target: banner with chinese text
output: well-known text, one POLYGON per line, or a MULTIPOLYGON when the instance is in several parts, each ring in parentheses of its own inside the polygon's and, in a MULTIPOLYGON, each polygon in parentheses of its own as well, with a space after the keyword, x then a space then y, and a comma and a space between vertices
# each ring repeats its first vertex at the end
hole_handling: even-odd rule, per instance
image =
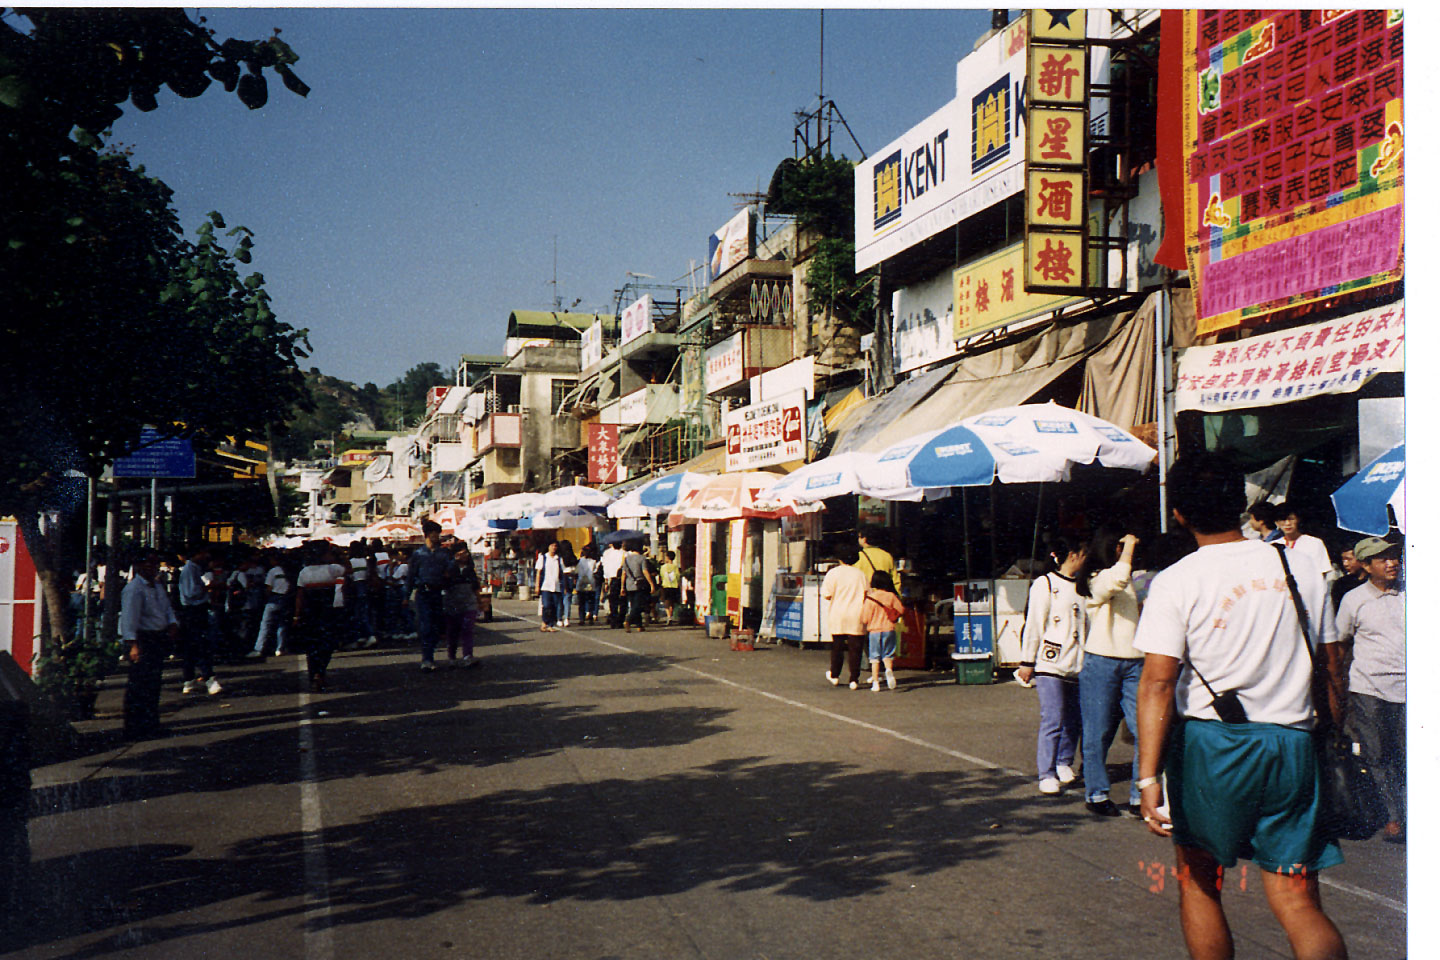
POLYGON ((725 414, 726 456, 726 472, 747 470, 804 459, 806 455, 805 398, 803 391, 797 391, 785 397, 732 410, 725 414))
POLYGON ((1215 346, 1191 347, 1180 354, 1176 390, 1176 409, 1213 411, 1273 405, 1307 398, 1318 394, 1355 392, 1376 374, 1404 371, 1404 301, 1320 323, 1215 346))
POLYGON ((1403 213, 1402 12, 1398 10, 1305 10, 1267 11, 1216 9, 1183 12, 1182 110, 1186 252, 1196 297, 1198 333, 1203 335, 1249 323, 1279 309, 1398 280, 1403 274, 1403 213))
POLYGON ((612 483, 617 481, 619 427, 613 424, 588 423, 587 427, 588 465, 588 483, 612 483))

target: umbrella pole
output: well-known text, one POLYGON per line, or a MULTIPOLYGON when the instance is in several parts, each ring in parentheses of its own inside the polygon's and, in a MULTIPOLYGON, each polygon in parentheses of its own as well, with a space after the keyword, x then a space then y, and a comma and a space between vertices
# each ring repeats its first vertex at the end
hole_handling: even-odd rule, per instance
POLYGON ((1038 546, 1039 531, 1044 484, 1042 480, 1037 493, 1037 504, 1034 527, 1032 537, 1032 547, 1030 553, 1032 561, 1035 557, 1038 546))
POLYGON ((990 543, 990 578, 994 578, 998 573, 995 542, 998 530, 996 522, 995 497, 995 486, 993 482, 987 489, 987 493, 989 500, 991 526, 990 543))
POLYGON ((970 535, 968 519, 968 501, 967 488, 962 486, 962 521, 964 544, 964 564, 965 574, 964 578, 968 581, 971 577, 970 535))

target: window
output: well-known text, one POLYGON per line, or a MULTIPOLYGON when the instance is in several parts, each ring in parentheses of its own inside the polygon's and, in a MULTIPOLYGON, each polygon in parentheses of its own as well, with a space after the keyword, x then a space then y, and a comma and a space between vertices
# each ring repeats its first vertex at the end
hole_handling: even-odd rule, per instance
POLYGON ((578 380, 564 379, 553 379, 551 383, 551 398, 549 412, 553 415, 560 412, 562 404, 567 396, 573 391, 578 384, 578 380))

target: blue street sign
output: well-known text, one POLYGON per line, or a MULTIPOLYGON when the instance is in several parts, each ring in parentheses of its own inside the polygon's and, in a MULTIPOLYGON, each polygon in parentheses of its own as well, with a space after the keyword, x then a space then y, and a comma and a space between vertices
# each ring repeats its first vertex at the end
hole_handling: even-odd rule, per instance
POLYGON ((196 475, 195 454, 188 438, 161 438, 157 430, 146 426, 142 431, 139 448, 129 455, 115 460, 112 469, 113 477, 140 478, 180 478, 193 479, 196 475))

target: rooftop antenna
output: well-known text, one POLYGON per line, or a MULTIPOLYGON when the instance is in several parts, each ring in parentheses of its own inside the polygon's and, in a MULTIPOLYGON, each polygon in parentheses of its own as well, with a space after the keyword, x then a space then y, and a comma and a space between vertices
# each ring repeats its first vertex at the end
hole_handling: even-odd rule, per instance
POLYGON ((561 298, 558 292, 558 235, 552 235, 552 287, 553 309, 556 313, 561 312, 561 298))
POLYGON ((818 96, 823 104, 824 98, 823 74, 824 56, 824 10, 820 9, 819 54, 819 91, 818 96))

